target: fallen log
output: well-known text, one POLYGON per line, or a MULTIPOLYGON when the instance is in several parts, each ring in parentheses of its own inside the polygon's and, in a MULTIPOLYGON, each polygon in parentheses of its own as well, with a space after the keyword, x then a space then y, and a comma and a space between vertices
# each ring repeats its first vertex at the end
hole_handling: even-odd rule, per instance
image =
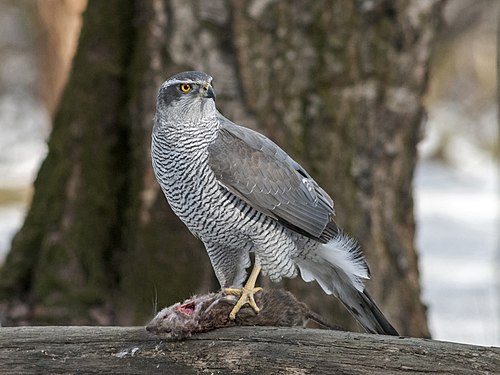
POLYGON ((8 327, 0 328, 0 374, 49 374, 64 373, 135 374, 142 373, 155 374, 325 374, 404 374, 425 373, 448 374, 495 374, 500 370, 500 348, 469 345, 423 339, 373 335, 348 332, 297 328, 257 327, 238 327, 222 329, 194 336, 184 341, 163 340, 147 333, 144 327, 8 327))

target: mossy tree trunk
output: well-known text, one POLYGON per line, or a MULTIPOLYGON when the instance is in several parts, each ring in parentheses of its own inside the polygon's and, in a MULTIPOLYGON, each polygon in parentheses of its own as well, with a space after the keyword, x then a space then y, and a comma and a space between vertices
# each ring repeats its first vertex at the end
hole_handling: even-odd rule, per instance
MULTIPOLYGON (((91 0, 88 4, 73 69, 55 119, 47 156, 36 181, 32 205, 22 229, 15 237, 10 254, 0 272, 0 294, 4 324, 39 323, 71 323, 128 324, 145 322, 151 315, 155 299, 164 306, 196 292, 217 288, 204 248, 172 214, 151 172, 149 151, 150 135, 157 89, 163 80, 177 71, 192 69, 204 70, 214 76, 219 109, 231 119, 267 133, 302 163, 335 199, 338 223, 360 241, 369 261, 374 279, 367 285, 395 325, 404 334, 428 336, 425 311, 421 302, 417 261, 415 250, 412 182, 423 111, 421 101, 426 85, 429 57, 440 16, 441 1, 355 2, 350 1, 274 2, 139 0, 132 2, 91 0)), ((296 280, 285 285, 325 316, 352 328, 354 324, 332 298, 323 295, 319 287, 296 280)))

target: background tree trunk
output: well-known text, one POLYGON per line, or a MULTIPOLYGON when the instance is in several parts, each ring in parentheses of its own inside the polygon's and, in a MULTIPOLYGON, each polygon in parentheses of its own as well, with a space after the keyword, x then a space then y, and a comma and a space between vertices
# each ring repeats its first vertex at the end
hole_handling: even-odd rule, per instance
MULTIPOLYGON (((156 92, 163 80, 181 70, 200 69, 213 75, 220 111, 233 120, 266 133, 306 167, 335 200, 338 224, 360 241, 371 267, 373 279, 367 286, 390 319, 404 335, 429 336, 424 308, 421 302, 417 259, 415 251, 412 182, 423 111, 421 100, 427 81, 429 55, 440 18, 441 1, 355 2, 348 1, 276 2, 140 0, 127 2, 115 1, 89 1, 71 75, 55 118, 48 155, 37 177, 33 202, 24 225, 13 241, 12 249, 0 274, 0 295, 4 324, 46 323, 69 324, 143 324, 152 314, 154 301, 166 306, 191 294, 218 288, 203 247, 171 213, 150 168, 149 144, 156 92)), ((335 316, 335 322, 351 328, 356 324, 332 297, 325 296, 317 285, 308 285, 297 279, 284 284, 324 317, 335 316)))
POLYGON ((69 1, 53 0, 37 0, 36 7, 40 29, 41 30, 37 48, 38 60, 41 72, 38 82, 38 90, 45 104, 47 111, 52 118, 59 102, 60 96, 67 80, 73 58, 77 45, 78 37, 81 27, 81 14, 86 7, 87 0, 73 0, 69 1))

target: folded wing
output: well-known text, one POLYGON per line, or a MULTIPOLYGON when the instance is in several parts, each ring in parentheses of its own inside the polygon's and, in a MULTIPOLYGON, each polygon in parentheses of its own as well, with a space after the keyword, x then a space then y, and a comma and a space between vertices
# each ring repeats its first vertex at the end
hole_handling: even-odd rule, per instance
POLYGON ((328 195, 312 178, 303 168, 274 143, 264 136, 250 129, 239 126, 220 115, 221 127, 217 138, 208 148, 210 167, 216 175, 220 184, 256 209, 277 220, 292 230, 325 243, 338 233, 338 229, 333 219, 334 212, 333 201, 328 195))

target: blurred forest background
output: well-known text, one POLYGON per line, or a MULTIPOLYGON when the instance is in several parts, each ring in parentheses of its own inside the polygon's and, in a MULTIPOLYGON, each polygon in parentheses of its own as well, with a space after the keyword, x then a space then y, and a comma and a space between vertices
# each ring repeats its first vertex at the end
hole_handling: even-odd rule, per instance
MULTIPOLYGON (((439 30, 431 64, 429 88, 425 98, 426 116, 423 139, 419 146, 419 160, 414 181, 417 230, 416 245, 419 255, 422 298, 428 309, 428 321, 433 338, 487 345, 500 345, 500 289, 499 274, 500 256, 498 186, 498 142, 496 76, 497 33, 500 2, 493 0, 448 1, 443 11, 444 21, 439 30)), ((21 226, 33 194, 32 183, 47 152, 46 142, 51 131, 52 123, 76 48, 81 25, 81 15, 87 4, 86 0, 0 0, 0 264, 9 250, 12 238, 21 226)))

